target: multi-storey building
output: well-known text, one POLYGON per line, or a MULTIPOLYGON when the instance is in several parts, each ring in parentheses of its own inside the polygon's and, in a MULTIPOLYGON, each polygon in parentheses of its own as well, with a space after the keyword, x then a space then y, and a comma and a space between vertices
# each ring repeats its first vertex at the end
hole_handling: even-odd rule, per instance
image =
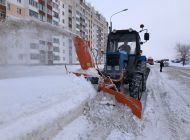
MULTIPOLYGON (((102 56, 101 52, 105 50, 107 37, 108 25, 106 19, 89 4, 84 1, 86 0, 5 0, 0 0, 0 19, 7 17, 14 17, 22 19, 31 19, 48 23, 59 27, 60 29, 73 35, 77 35, 86 40, 89 41, 90 47, 92 50, 96 50, 96 55, 98 55, 98 61, 102 61, 102 56)), ((77 57, 75 53, 75 49, 73 41, 70 37, 62 35, 56 35, 56 34, 47 40, 42 37, 32 40, 30 47, 31 57, 32 63, 49 64, 78 63, 77 57)), ((22 55, 19 56, 22 58, 22 55)))

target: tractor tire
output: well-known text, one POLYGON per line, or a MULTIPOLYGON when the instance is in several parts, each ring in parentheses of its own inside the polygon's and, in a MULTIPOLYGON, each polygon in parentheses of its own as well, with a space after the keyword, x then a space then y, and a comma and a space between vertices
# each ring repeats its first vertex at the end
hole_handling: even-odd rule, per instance
POLYGON ((142 96, 143 90, 143 80, 139 81, 140 83, 139 82, 138 93, 138 100, 140 100, 142 96))
POLYGON ((142 86, 142 90, 143 92, 146 91, 146 81, 144 76, 142 80, 143 81, 142 86))
POLYGON ((140 100, 142 96, 143 88, 143 80, 142 75, 138 74, 134 75, 134 76, 131 84, 129 84, 130 94, 130 96, 136 99, 140 100))

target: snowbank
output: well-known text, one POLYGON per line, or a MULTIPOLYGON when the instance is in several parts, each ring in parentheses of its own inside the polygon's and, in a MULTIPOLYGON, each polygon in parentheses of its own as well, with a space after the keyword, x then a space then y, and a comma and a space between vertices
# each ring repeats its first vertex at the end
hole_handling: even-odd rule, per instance
POLYGON ((96 94, 96 92, 92 85, 88 82, 82 77, 77 77, 71 74, 72 75, 58 75, 44 76, 23 78, 0 80, 0 87, 1 91, 0 98, 0 138, 4 140, 9 139, 32 139, 41 135, 45 136, 45 132, 49 134, 47 139, 54 135, 55 131, 59 128, 61 124, 63 125, 73 119, 81 113, 82 113, 84 104, 92 97, 96 94), (53 130, 47 129, 50 125, 53 130))

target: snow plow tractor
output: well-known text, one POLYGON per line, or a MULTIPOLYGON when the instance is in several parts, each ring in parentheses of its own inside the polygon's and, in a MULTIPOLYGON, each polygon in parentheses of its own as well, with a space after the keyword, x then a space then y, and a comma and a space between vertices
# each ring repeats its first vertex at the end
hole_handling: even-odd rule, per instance
MULTIPOLYGON (((147 68, 146 63, 146 57, 141 55, 141 48, 140 46, 142 43, 140 39, 139 33, 134 30, 130 29, 128 30, 116 30, 111 32, 108 37, 107 51, 106 56, 106 61, 103 73, 105 75, 110 77, 116 86, 118 90, 124 92, 126 95, 129 91, 129 95, 134 98, 140 100, 142 95, 142 92, 146 90, 146 81, 150 70, 147 68), (124 87, 127 87, 124 85, 128 85, 128 90, 124 87)), ((145 41, 149 40, 149 34, 145 32, 144 37, 145 41)))
MULTIPOLYGON (((97 88, 100 93, 107 93, 115 97, 118 102, 131 108, 133 114, 140 118, 141 118, 142 105, 140 101, 142 94, 146 89, 146 82, 150 69, 146 67, 146 57, 141 55, 141 49, 140 45, 144 43, 141 42, 139 32, 131 29, 126 30, 114 30, 108 34, 108 39, 106 53, 106 60, 105 65, 103 70, 96 68, 98 72, 98 76, 89 75, 85 73, 74 73, 77 75, 83 75, 88 78, 98 78, 98 88, 97 88)), ((87 44, 82 38, 76 37, 74 40, 76 51, 82 69, 85 70, 95 67, 95 65, 87 44)), ((146 32, 144 35, 144 40, 147 41, 149 40, 149 33, 146 32)), ((148 29, 143 29, 144 25, 141 25, 141 32, 148 29)))

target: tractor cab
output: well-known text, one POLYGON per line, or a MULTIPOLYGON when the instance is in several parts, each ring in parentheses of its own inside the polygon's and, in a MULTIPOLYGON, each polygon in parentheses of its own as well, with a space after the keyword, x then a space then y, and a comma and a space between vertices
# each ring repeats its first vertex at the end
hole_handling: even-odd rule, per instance
POLYGON ((118 51, 125 54, 134 54, 136 53, 136 49, 137 45, 139 49, 140 36, 139 38, 137 31, 136 33, 136 31, 124 30, 116 30, 118 31, 114 30, 116 31, 111 32, 108 37, 107 52, 107 53, 112 52, 118 52, 118 51))
POLYGON ((131 29, 127 30, 115 30, 111 32, 108 36, 107 48, 105 69, 105 73, 111 77, 115 79, 117 79, 120 75, 123 70, 126 70, 128 64, 129 65, 133 65, 137 55, 139 54, 140 50, 140 37, 137 31, 135 31, 131 29), (130 62, 129 64, 129 60, 130 58, 130 62), (131 60, 132 59, 134 60, 131 60))

